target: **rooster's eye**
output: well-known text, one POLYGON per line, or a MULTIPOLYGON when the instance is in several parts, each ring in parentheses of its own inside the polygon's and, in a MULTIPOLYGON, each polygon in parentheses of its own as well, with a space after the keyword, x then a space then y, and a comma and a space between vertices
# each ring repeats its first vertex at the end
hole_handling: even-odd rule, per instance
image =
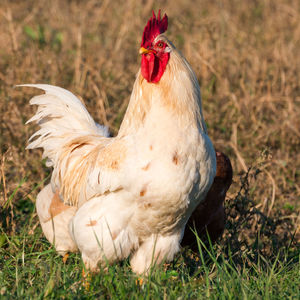
POLYGON ((158 42, 156 46, 159 48, 163 48, 164 45, 163 42, 158 42))

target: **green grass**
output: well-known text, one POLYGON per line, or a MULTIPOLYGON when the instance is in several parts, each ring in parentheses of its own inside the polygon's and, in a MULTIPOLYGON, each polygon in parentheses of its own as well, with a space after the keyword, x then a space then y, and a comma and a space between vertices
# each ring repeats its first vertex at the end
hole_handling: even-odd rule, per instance
POLYGON ((36 299, 46 297, 50 299, 65 298, 69 299, 77 298, 90 299, 96 298, 131 299, 193 299, 197 298, 224 299, 299 299, 300 273, 299 265, 300 255, 295 252, 292 259, 287 251, 280 249, 274 261, 254 252, 244 254, 244 264, 236 265, 232 256, 224 253, 220 253, 217 245, 208 251, 204 249, 205 245, 200 243, 200 251, 196 253, 186 250, 176 257, 175 261, 166 267, 155 268, 150 275, 144 278, 142 284, 138 284, 138 277, 131 272, 128 261, 121 262, 105 269, 85 280, 82 274, 83 264, 79 254, 71 254, 65 265, 61 258, 43 237, 40 229, 35 230, 34 234, 30 234, 35 218, 28 214, 28 221, 21 231, 12 237, 6 237, 6 243, 1 247, 0 252, 1 259, 0 264, 0 292, 1 298, 32 298, 36 299), (257 255, 257 262, 249 265, 247 256, 257 255))

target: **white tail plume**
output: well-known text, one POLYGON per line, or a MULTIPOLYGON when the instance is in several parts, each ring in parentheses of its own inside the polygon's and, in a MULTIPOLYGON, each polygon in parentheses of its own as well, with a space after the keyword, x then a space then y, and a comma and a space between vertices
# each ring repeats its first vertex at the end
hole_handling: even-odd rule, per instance
POLYGON ((26 149, 43 148, 44 150, 43 157, 48 157, 47 166, 53 166, 56 160, 56 156, 60 149, 71 139, 82 136, 91 135, 102 137, 107 137, 109 134, 107 128, 96 123, 92 118, 80 100, 70 92, 62 88, 45 84, 24 84, 16 86, 27 87, 32 87, 44 90, 45 94, 33 97, 30 101, 30 105, 38 105, 38 109, 36 113, 26 124, 35 121, 41 128, 31 136, 29 140, 30 143, 26 149))

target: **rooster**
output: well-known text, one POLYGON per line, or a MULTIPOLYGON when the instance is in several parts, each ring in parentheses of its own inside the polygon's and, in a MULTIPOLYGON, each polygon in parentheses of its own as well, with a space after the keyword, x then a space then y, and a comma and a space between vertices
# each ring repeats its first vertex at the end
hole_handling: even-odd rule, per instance
POLYGON ((47 158, 47 166, 53 166, 51 183, 43 188, 37 197, 36 208, 43 231, 47 239, 55 245, 57 251, 63 255, 71 251, 80 251, 85 266, 92 271, 97 271, 100 265, 117 261, 130 256, 130 263, 133 271, 140 274, 148 271, 151 266, 166 261, 171 261, 179 250, 186 223, 196 207, 203 202, 216 174, 216 155, 212 144, 208 136, 202 110, 199 84, 191 66, 164 34, 168 26, 168 19, 166 13, 161 19, 160 10, 156 18, 154 13, 145 26, 140 49, 141 59, 141 66, 136 78, 128 107, 118 133, 116 137, 110 137, 106 128, 96 124, 79 99, 67 90, 54 86, 42 84, 32 84, 22 85, 44 90, 45 94, 33 97, 29 104, 39 105, 37 112, 28 122, 36 121, 40 128, 30 139, 27 149, 44 148, 43 157, 47 158))

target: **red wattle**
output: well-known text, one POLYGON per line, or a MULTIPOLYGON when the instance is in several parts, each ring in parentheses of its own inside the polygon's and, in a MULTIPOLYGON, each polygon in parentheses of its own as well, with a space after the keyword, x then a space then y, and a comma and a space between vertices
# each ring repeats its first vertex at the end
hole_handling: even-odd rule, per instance
POLYGON ((149 54, 144 54, 142 55, 141 66, 141 71, 142 75, 148 82, 155 83, 159 82, 166 68, 169 58, 169 53, 165 53, 159 56, 160 57, 157 56, 153 53, 147 53, 149 54))

